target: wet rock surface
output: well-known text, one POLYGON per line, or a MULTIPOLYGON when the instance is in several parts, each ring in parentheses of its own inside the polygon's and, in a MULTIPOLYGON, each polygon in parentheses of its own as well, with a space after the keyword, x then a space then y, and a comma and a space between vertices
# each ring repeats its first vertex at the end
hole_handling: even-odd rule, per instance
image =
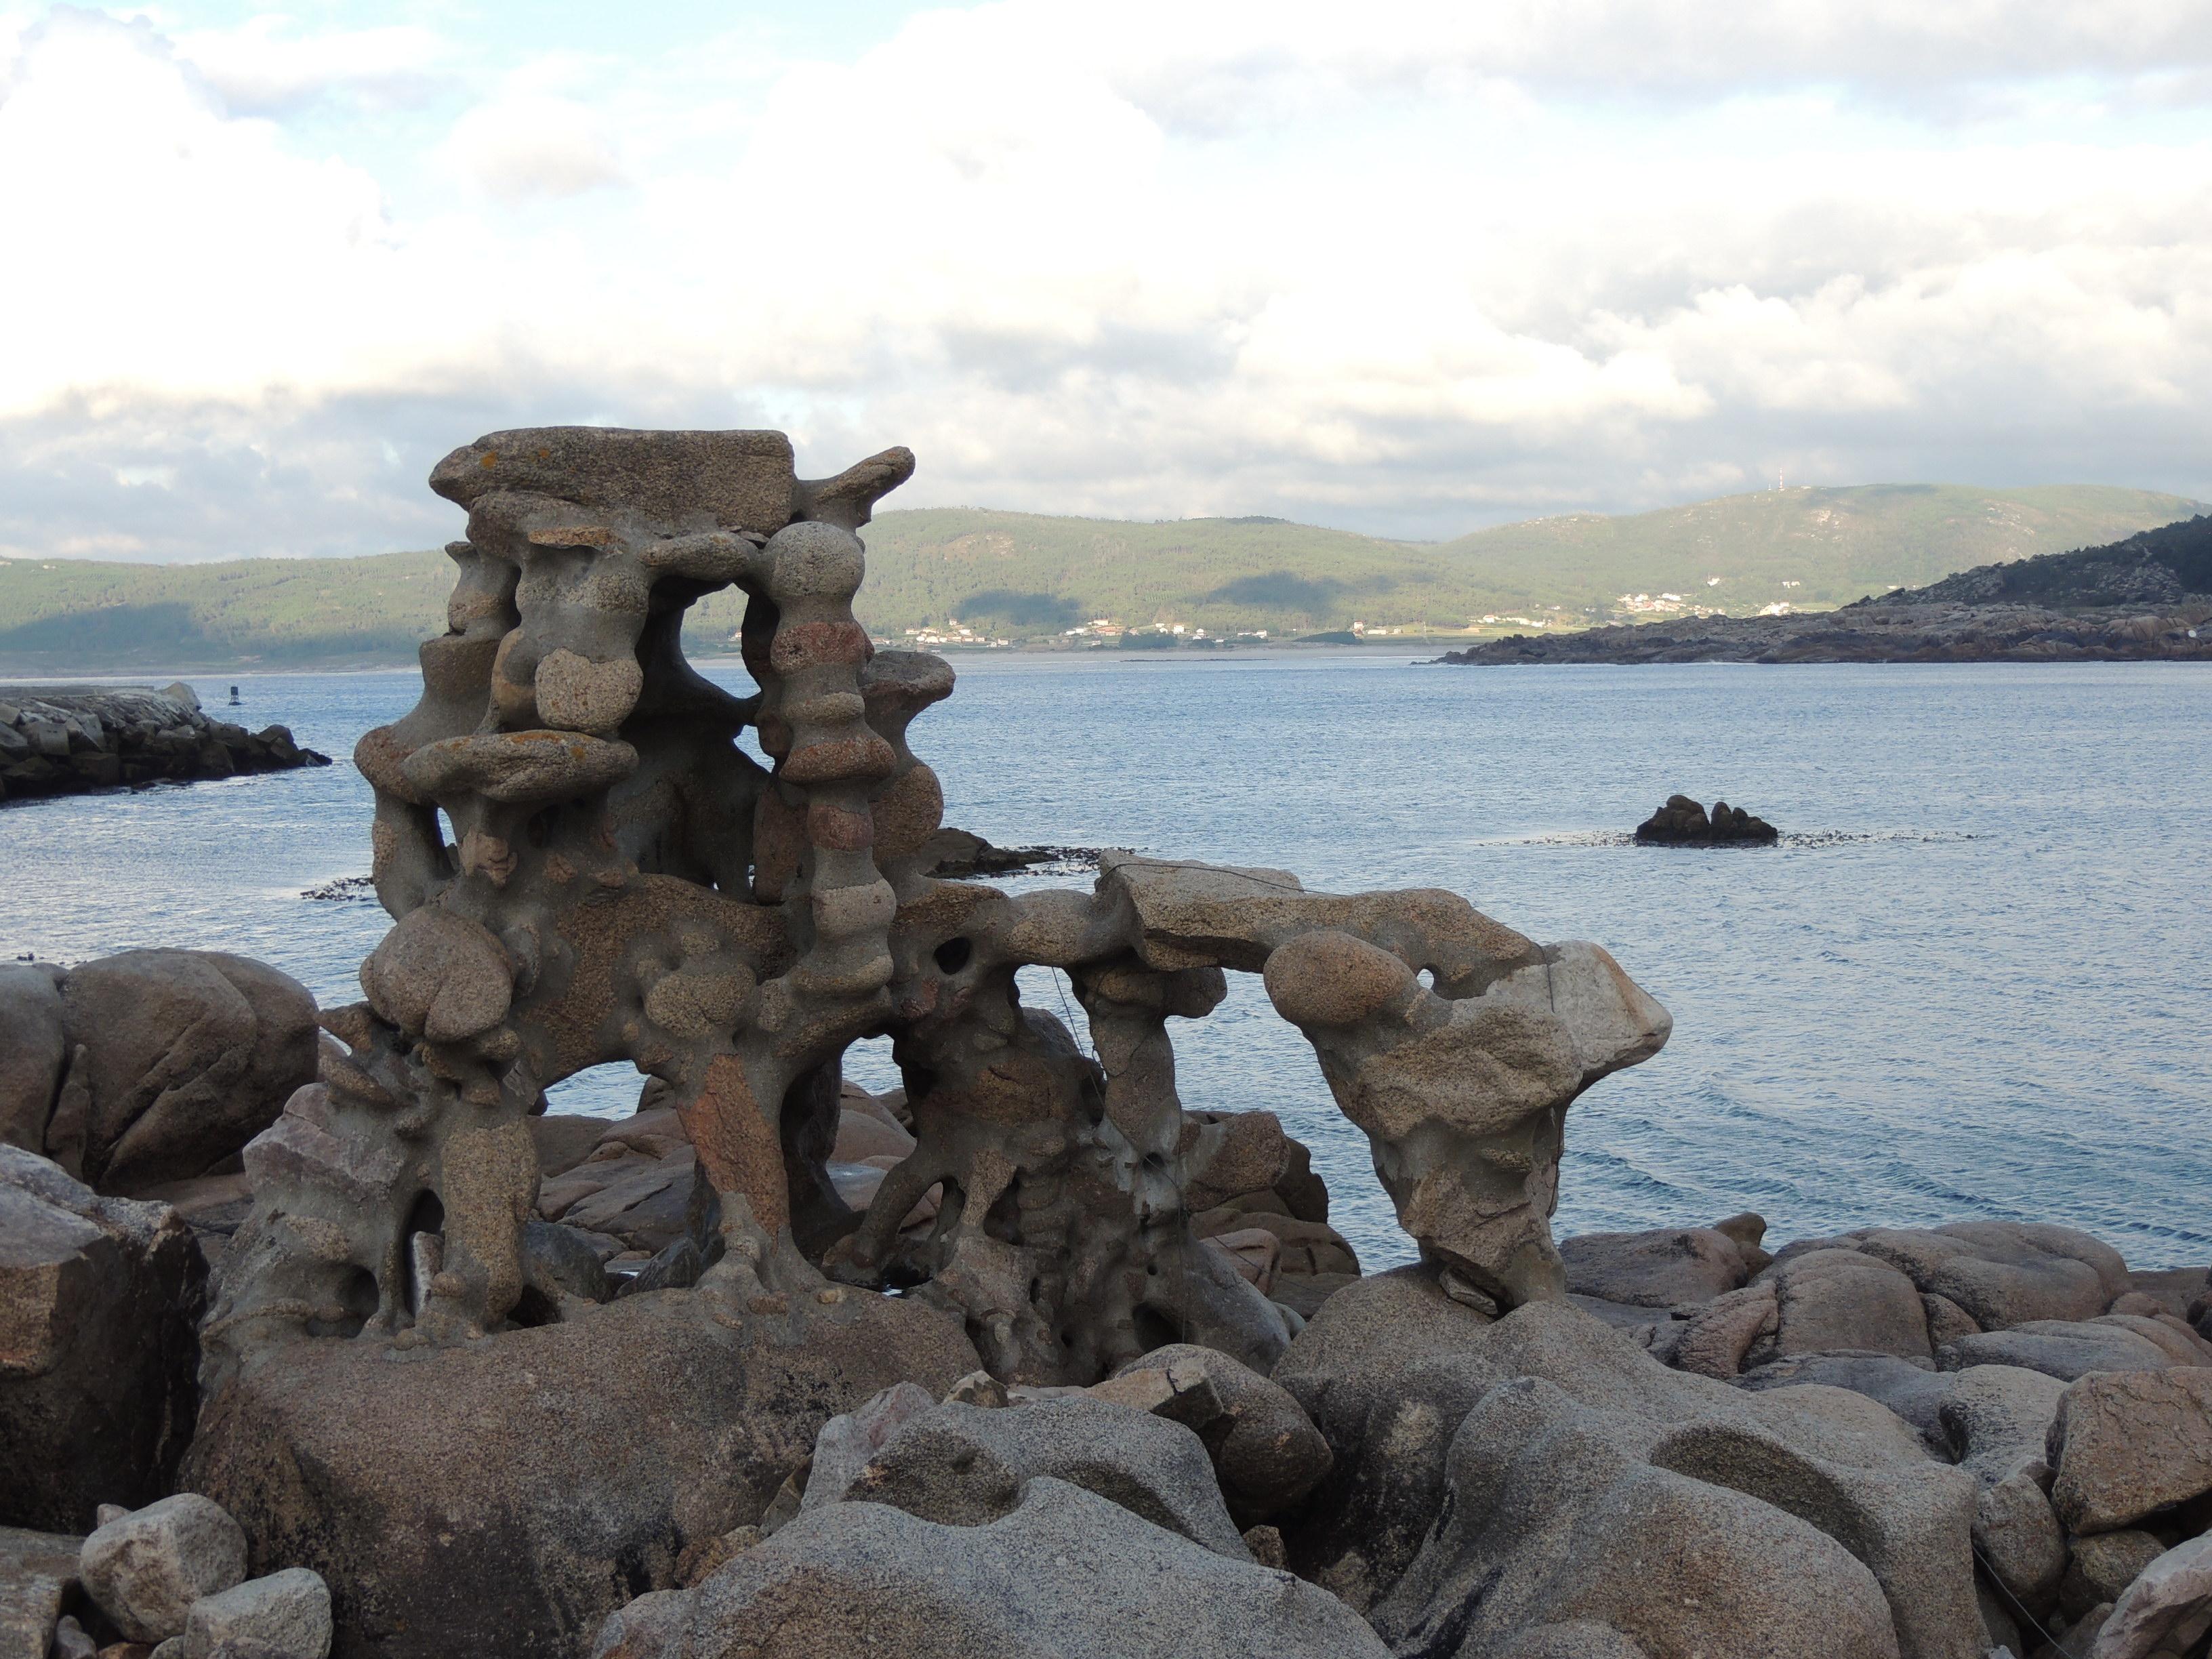
POLYGON ((109 787, 219 778, 330 764, 330 757, 297 744, 289 727, 272 724, 256 732, 205 714, 191 689, 179 684, 158 691, 150 688, 52 684, 0 684, 0 804, 109 787))
POLYGON ((922 847, 922 857, 935 860, 928 866, 928 875, 936 879, 963 879, 1019 873, 1042 866, 1053 866, 1057 872, 1097 867, 1097 848, 1060 846, 999 847, 969 832, 948 826, 939 829, 922 847))

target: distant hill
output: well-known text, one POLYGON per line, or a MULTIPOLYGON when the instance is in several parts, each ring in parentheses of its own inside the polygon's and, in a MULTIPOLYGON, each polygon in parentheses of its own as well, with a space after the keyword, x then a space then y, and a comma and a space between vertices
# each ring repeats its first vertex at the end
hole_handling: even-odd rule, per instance
POLYGON ((1976 568, 1926 586, 1860 603, 1923 605, 2014 604, 2058 608, 2171 605, 2193 599, 2212 599, 2212 516, 2201 516, 2136 535, 2113 544, 1976 568))
POLYGON ((1480 667, 1600 664, 1619 665, 1728 661, 1763 664, 2136 661, 2212 662, 2212 516, 2198 516, 2101 546, 1979 566, 1923 586, 1882 593, 1828 611, 1686 617, 1667 623, 1508 635, 1445 653, 1441 663, 1480 667))
POLYGON ((445 608, 455 568, 441 552, 422 550, 351 558, 253 559, 184 566, 81 561, 0 560, 0 672, 83 673, 247 665, 278 669, 411 663, 422 639, 445 628, 445 608))
MULTIPOLYGON (((2150 492, 2078 485, 1991 491, 1951 485, 1884 485, 1762 492, 1626 517, 1573 514, 1486 530, 1438 544, 1396 542, 1268 519, 1212 519, 1144 524, 949 507, 883 513, 866 532, 870 567, 861 617, 879 636, 964 625, 981 638, 1052 641, 1102 617, 1126 629, 1178 624, 1216 635, 1267 632, 1270 640, 1365 630, 1491 635, 1693 613, 1826 609, 1893 587, 1918 587, 1980 564, 2111 542, 2203 510, 2203 502, 2150 492)), ((441 553, 410 551, 353 559, 253 560, 179 567, 24 558, 0 562, 0 672, 44 673, 253 666, 293 668, 410 663, 419 640, 441 629, 452 568, 441 553)), ((695 606, 690 635, 696 649, 725 644, 737 627, 743 599, 725 592, 695 606)))
POLYGON ((2054 486, 1990 491, 1953 485, 1894 484, 1830 489, 1808 487, 1728 497, 1632 516, 1575 515, 1494 528, 1443 544, 1475 562, 1484 579, 1503 599, 1521 579, 1527 603, 1563 603, 1556 589, 1568 586, 1613 598, 1629 590, 1680 592, 1733 615, 1787 601, 1795 610, 1830 608, 1895 587, 1917 587, 1978 565, 2100 544, 2207 510, 2190 498, 2107 487, 2054 486))

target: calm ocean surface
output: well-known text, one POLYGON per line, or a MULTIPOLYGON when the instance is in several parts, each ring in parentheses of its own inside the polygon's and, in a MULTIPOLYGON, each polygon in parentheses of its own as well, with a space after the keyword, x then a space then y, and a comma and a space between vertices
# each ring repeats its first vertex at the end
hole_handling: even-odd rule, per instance
MULTIPOLYGON (((1292 868, 1314 889, 1442 885, 1538 939, 1597 939, 1674 1015, 1674 1038, 1656 1060, 1599 1085, 1570 1114, 1560 1231, 1698 1223, 1755 1208, 1779 1241, 1855 1226, 2004 1218, 2058 1220, 2103 1236, 2140 1267, 2212 1261, 2212 672, 2160 665, 1449 669, 1366 657, 1295 655, 1208 659, 962 656, 957 695, 916 722, 913 743, 945 780, 949 820, 1002 843, 1065 842, 1292 868), (1621 835, 1674 790, 1749 806, 1784 829, 1780 848, 1698 853, 1633 848, 1621 835)), ((271 961, 332 1003, 358 998, 355 970, 387 925, 374 903, 309 901, 303 889, 368 870, 370 792, 345 760, 357 735, 412 704, 414 674, 240 677, 246 725, 280 721, 341 762, 329 769, 0 808, 0 950, 67 961, 143 945, 228 949, 271 961)), ((1343 1229, 1373 1267, 1407 1256, 1358 1134, 1338 1118, 1310 1052, 1251 979, 1232 975, 1231 999, 1209 1020, 1176 1028, 1186 1106, 1274 1110, 1314 1148, 1343 1229)), ((561 1109, 626 1112, 636 1084, 592 1074, 559 1091, 561 1109)), ((856 1053, 850 1071, 875 1087, 894 1081, 883 1054, 856 1053)), ((1059 986, 1036 975, 1030 1000, 1059 1012, 1059 986)), ((230 678, 194 679, 212 710, 230 678)), ((708 672, 744 686, 734 663, 708 672)))

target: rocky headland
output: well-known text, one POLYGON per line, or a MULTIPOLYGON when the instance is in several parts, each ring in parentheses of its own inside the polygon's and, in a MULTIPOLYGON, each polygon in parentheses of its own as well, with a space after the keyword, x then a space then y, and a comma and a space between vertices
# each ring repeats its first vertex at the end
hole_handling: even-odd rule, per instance
POLYGON ((1322 894, 1286 872, 1103 853, 1087 890, 940 878, 944 791, 908 733, 953 677, 926 653, 872 651, 851 615, 869 506, 912 465, 894 450, 825 481, 797 480, 781 434, 544 430, 492 434, 441 464, 433 486, 471 507, 448 634, 423 647, 424 700, 356 752, 376 793, 375 888, 394 925, 362 968, 362 1001, 325 1009, 273 969, 227 955, 163 951, 0 969, 0 1648, 28 1659, 781 1659, 868 1651, 938 1659, 2203 1659, 2212 1628, 2212 1274, 2202 1263, 2138 1270, 2085 1232, 2017 1220, 1859 1230, 1771 1246, 1762 1218, 1555 1239, 1565 1117, 1582 1092, 1663 1048, 1670 1017, 1598 945, 1536 943, 1441 890, 1322 894), (1332 1195, 1276 1115, 1184 1105, 1168 1026, 1218 1007, 1237 971, 1304 1036, 1397 1214, 1413 1263, 1370 1273, 1328 1221, 1332 1195), (747 593, 750 699, 690 676, 675 648, 683 605, 719 583, 747 593), (607 1121, 549 1112, 547 1089, 615 1059, 645 1074, 635 1114, 607 1121), (904 1087, 873 1095, 842 1076, 851 1042, 889 1034, 904 1087), (1086 1031, 1020 1001, 1019 972, 1065 973, 1086 1031))
POLYGON ((1722 661, 1761 663, 2212 660, 2212 515, 2203 515, 2103 547, 1977 568, 1926 587, 1872 596, 1832 611, 1617 625, 1546 636, 1514 635, 1443 655, 1442 662, 1462 665, 1679 663, 1722 661))
POLYGON ((329 764, 329 757, 297 744, 289 727, 272 724, 258 732, 208 716, 191 688, 179 683, 163 689, 65 684, 0 685, 0 803, 118 787, 195 781, 329 764))

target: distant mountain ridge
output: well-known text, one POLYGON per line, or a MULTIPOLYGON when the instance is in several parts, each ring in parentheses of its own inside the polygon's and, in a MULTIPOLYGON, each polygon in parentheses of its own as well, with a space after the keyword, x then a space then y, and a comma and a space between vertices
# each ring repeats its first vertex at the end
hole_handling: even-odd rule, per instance
MULTIPOLYGON (((1482 530, 1442 544, 1413 544, 1260 517, 1137 523, 963 508, 886 511, 864 532, 870 555, 861 617, 879 637, 902 639, 964 627, 978 640, 1095 644, 1093 626, 1282 639, 1363 628, 1369 638, 1564 630, 1615 621, 1771 609, 1824 610, 1895 588, 1917 588, 1990 562, 2107 543, 2205 511, 2205 504, 2177 495, 2091 485, 1986 490, 1956 485, 1878 485, 1759 492, 1622 517, 1575 514, 1482 530)), ((0 672, 83 674, 154 668, 305 668, 411 664, 419 641, 442 629, 453 566, 438 552, 404 552, 348 559, 248 560, 183 567, 21 558, 0 561, 0 672)), ((695 651, 726 645, 742 615, 743 596, 722 592, 695 606, 688 636, 695 651)))

